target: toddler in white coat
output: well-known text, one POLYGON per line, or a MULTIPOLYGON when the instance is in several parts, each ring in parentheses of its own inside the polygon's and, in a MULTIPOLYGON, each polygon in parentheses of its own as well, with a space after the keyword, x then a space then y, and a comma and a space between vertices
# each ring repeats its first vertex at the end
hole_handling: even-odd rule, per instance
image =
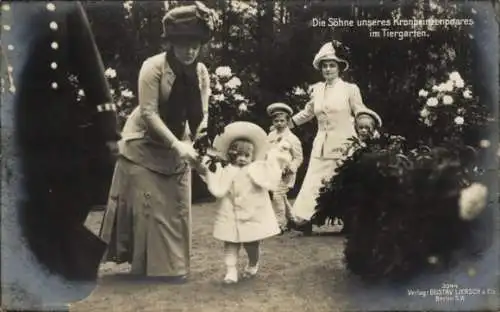
POLYGON ((286 157, 276 149, 268 153, 265 130, 252 123, 246 122, 236 122, 227 126, 222 134, 214 140, 214 147, 229 164, 224 167, 218 163, 215 172, 211 172, 205 165, 200 163, 198 168, 211 193, 217 200, 218 211, 215 218, 213 236, 224 243, 224 260, 226 268, 224 283, 229 284, 238 282, 238 256, 241 246, 245 249, 248 257, 248 261, 242 277, 252 277, 256 275, 259 268, 260 254, 260 240, 280 234, 280 229, 271 202, 269 191, 275 190, 279 186, 286 161, 286 157))

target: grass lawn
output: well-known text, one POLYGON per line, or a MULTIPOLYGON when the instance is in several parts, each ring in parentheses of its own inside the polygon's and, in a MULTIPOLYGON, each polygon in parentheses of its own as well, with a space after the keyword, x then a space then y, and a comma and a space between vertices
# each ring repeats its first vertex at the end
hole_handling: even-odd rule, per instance
MULTIPOLYGON (((222 244, 212 237, 212 225, 215 208, 211 202, 193 205, 193 244, 190 281, 183 285, 173 285, 126 280, 123 275, 127 272, 128 268, 126 264, 118 266, 108 263, 101 268, 99 285, 91 296, 71 307, 71 311, 208 311, 271 311, 275 312, 304 311, 326 312, 345 311, 348 307, 348 300, 354 298, 338 287, 347 278, 342 261, 343 237, 335 235, 323 235, 304 237, 297 233, 290 233, 266 240, 262 246, 261 267, 258 277, 240 283, 236 285, 226 286, 221 282, 225 272, 223 263, 222 244)), ((97 232, 99 228, 103 212, 92 212, 87 221, 87 226, 97 232)), ((245 265, 245 254, 243 249, 240 255, 240 267, 245 265)))

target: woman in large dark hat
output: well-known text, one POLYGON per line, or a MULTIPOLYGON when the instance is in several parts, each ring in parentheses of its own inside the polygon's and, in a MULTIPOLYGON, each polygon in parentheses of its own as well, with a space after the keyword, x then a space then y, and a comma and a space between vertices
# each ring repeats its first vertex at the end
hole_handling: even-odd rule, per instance
POLYGON ((215 14, 198 1, 195 5, 177 7, 169 11, 163 19, 164 35, 167 42, 167 50, 145 60, 139 73, 139 105, 130 115, 124 127, 120 144, 120 156, 117 162, 110 192, 108 204, 100 234, 109 245, 106 261, 131 262, 131 273, 144 276, 166 277, 167 281, 184 282, 189 271, 191 242, 191 162, 198 157, 192 142, 200 137, 207 125, 209 90, 209 75, 206 67, 198 60, 200 49, 212 36, 215 14))

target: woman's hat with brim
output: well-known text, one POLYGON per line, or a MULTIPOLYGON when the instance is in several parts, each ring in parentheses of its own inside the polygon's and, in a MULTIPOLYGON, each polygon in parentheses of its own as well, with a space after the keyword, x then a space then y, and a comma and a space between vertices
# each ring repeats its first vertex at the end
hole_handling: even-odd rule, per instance
POLYGON ((214 147, 219 154, 223 159, 227 159, 228 150, 232 142, 238 139, 242 139, 247 140, 253 143, 255 151, 255 159, 260 160, 264 159, 268 149, 267 136, 266 132, 262 128, 255 124, 250 122, 238 121, 239 122, 234 122, 226 126, 223 133, 218 136, 214 139, 214 147))
POLYGON ((313 62, 313 67, 318 70, 320 70, 321 63, 322 61, 331 60, 335 61, 338 63, 343 65, 343 69, 340 70, 344 71, 349 68, 349 63, 345 60, 338 57, 332 43, 330 42, 325 44, 324 44, 315 56, 313 62))
POLYGON ((381 127, 382 125, 382 120, 380 116, 374 111, 368 108, 363 108, 356 113, 355 118, 356 119, 361 116, 364 115, 370 116, 372 118, 377 122, 377 127, 381 127))
POLYGON ((195 5, 182 6, 174 8, 167 12, 162 21, 163 27, 163 36, 167 41, 188 40, 196 40, 205 43, 209 41, 212 35, 214 20, 213 12, 203 4, 197 1, 195 5))
POLYGON ((274 103, 268 106, 266 110, 268 115, 271 116, 272 116, 279 113, 285 113, 289 115, 292 115, 293 113, 293 109, 285 103, 277 102, 278 103, 274 103))

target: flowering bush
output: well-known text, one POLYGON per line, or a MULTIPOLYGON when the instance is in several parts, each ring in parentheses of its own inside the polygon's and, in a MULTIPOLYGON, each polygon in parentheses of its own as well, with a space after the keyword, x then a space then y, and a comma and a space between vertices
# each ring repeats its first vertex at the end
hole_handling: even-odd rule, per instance
POLYGON ((234 74, 229 66, 221 66, 216 69, 214 74, 211 75, 211 89, 212 91, 209 106, 209 119, 208 136, 212 141, 215 137, 215 136, 221 133, 226 125, 232 122, 243 118, 248 114, 250 109, 254 104, 249 101, 241 92, 242 87, 242 83, 239 77, 234 74))
POLYGON ((232 122, 243 119, 250 113, 249 108, 254 105, 242 94, 242 83, 239 77, 234 74, 229 66, 219 66, 215 71, 210 80, 211 86, 211 95, 209 101, 209 120, 206 135, 196 141, 194 145, 201 157, 209 157, 209 170, 215 170, 216 163, 222 163, 223 166, 227 164, 218 155, 208 152, 215 137, 223 132, 226 125, 232 122))
POLYGON ((305 103, 307 103, 310 99, 311 93, 310 95, 311 88, 306 86, 307 85, 302 85, 300 86, 296 86, 292 88, 292 90, 286 93, 289 102, 287 103, 295 110, 293 111, 298 111, 304 107, 305 103))
MULTIPOLYGON (((136 105, 135 100, 135 96, 131 90, 128 87, 127 83, 123 82, 118 79, 116 70, 112 68, 107 68, 105 71, 105 76, 108 80, 110 87, 110 92, 112 96, 112 103, 116 105, 117 109, 117 113, 119 120, 119 124, 122 124, 131 112, 136 105)), ((79 88, 77 95, 77 101, 85 101, 85 94, 83 90, 79 88)))
POLYGON ((439 143, 444 140, 455 139, 460 139, 467 131, 484 125, 486 121, 486 113, 484 107, 481 107, 478 97, 473 94, 471 86, 466 84, 465 82, 457 71, 449 72, 449 80, 436 85, 431 85, 426 89, 421 89, 418 93, 420 108, 420 120, 425 126, 429 130, 427 134, 435 141, 432 143, 439 143))

